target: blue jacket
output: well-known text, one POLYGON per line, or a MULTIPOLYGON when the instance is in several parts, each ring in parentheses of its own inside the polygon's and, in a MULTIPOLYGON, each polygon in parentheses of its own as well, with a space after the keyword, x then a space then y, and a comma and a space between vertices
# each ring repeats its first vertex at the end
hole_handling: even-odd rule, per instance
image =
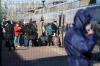
POLYGON ((96 41, 95 35, 91 35, 86 37, 85 34, 85 29, 84 29, 87 24, 89 23, 92 18, 88 11, 85 10, 85 9, 82 9, 78 10, 78 11, 75 16, 74 21, 73 27, 66 31, 64 39, 64 43, 65 49, 68 55, 68 57, 67 62, 68 66, 92 66, 90 64, 90 60, 88 59, 91 52, 93 48, 96 41))
POLYGON ((46 36, 52 35, 52 24, 48 23, 50 24, 48 24, 45 26, 45 30, 46 36))

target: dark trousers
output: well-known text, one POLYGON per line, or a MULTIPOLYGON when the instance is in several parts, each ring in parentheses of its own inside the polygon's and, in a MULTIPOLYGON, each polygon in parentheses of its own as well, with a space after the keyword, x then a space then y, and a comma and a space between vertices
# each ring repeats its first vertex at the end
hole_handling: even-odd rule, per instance
POLYGON ((24 40, 24 35, 20 35, 20 45, 23 46, 24 42, 25 38, 24 40))
POLYGON ((53 45, 52 40, 52 36, 50 34, 48 37, 48 45, 50 46, 51 45, 52 46, 53 45))
POLYGON ((8 39, 6 42, 6 44, 8 45, 9 51, 11 51, 13 47, 13 50, 15 50, 15 46, 13 41, 15 40, 12 39, 8 39))
POLYGON ((91 60, 88 60, 84 58, 79 57, 81 58, 77 57, 79 58, 67 57, 67 66, 93 66, 93 64, 91 60))
POLYGON ((38 46, 38 44, 37 39, 31 39, 32 41, 32 48, 34 46, 38 46))

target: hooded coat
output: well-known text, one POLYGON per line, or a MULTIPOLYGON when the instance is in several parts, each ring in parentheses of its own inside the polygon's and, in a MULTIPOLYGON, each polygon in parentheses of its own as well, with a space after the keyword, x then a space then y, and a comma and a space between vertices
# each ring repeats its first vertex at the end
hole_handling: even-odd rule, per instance
POLYGON ((66 31, 64 39, 64 43, 65 49, 68 55, 67 62, 68 66, 91 66, 90 59, 91 52, 95 44, 96 40, 96 38, 94 34, 93 35, 85 36, 85 28, 88 23, 89 23, 92 18, 90 14, 87 10, 83 9, 79 9, 74 18, 74 22, 73 27, 66 31))

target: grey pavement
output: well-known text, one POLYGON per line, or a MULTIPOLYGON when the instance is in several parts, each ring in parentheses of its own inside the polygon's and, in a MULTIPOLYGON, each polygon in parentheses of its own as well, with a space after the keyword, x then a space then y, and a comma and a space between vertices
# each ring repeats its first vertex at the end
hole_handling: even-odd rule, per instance
MULTIPOLYGON (((67 58, 66 52, 65 52, 64 48, 60 48, 53 46, 55 47, 52 46, 48 46, 50 47, 46 46, 38 47, 33 47, 25 48, 23 47, 19 48, 18 47, 16 51, 8 51, 8 49, 7 48, 3 46, 2 51, 2 66, 67 66, 66 62, 67 58)), ((96 59, 95 63, 94 61, 94 66, 100 66, 100 60, 99 60, 100 58, 100 53, 98 58, 98 56, 98 53, 96 54, 97 56, 95 57, 96 59)), ((93 51, 96 52, 97 48, 93 51)))
POLYGON ((66 66, 66 62, 67 56, 63 54, 64 55, 59 54, 57 50, 57 52, 52 50, 54 49, 52 48, 56 48, 55 47, 51 47, 51 49, 48 47, 44 46, 42 47, 33 47, 25 48, 23 47, 19 48, 18 47, 16 51, 8 51, 8 49, 4 47, 3 46, 2 53, 2 66, 66 66))

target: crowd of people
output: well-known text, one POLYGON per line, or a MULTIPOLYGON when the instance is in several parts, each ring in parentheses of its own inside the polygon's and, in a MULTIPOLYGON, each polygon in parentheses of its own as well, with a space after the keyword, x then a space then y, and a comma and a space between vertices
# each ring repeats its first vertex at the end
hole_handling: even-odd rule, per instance
POLYGON ((4 45, 10 49, 8 50, 13 50, 11 49, 15 50, 16 48, 23 47, 23 46, 26 47, 33 46, 31 47, 42 46, 48 46, 52 45, 53 47, 54 43, 57 43, 57 39, 56 40, 57 35, 57 31, 58 29, 56 25, 54 24, 56 21, 53 23, 48 23, 42 27, 44 27, 44 30, 40 36, 39 37, 38 29, 39 29, 37 24, 36 21, 34 21, 30 20, 29 23, 24 24, 23 21, 15 21, 17 22, 6 20, 8 21, 4 21, 2 24, 2 28, 4 39, 6 43, 6 45, 4 45), (54 41, 55 39, 56 41, 54 41))
MULTIPOLYGON (((97 41, 97 39, 99 39, 100 41, 100 38, 97 38, 98 37, 100 36, 100 34, 99 36, 100 31, 98 31, 100 28, 96 28, 96 32, 93 28, 92 27, 94 21, 92 21, 93 19, 92 15, 86 10, 85 9, 82 9, 78 10, 74 18, 73 27, 71 27, 71 28, 67 30, 66 28, 66 30, 64 38, 64 46, 67 53, 68 54, 67 61, 68 66, 92 66, 93 64, 91 62, 92 57, 92 53, 91 53, 97 41), (96 33, 97 30, 98 34, 96 33)), ((17 46, 18 48, 22 46, 27 47, 31 46, 30 45, 30 40, 32 45, 32 47, 41 46, 48 46, 55 45, 59 46, 60 44, 60 39, 58 35, 59 35, 59 29, 55 23, 56 23, 56 21, 49 23, 48 23, 45 25, 42 24, 42 23, 41 21, 42 26, 42 28, 39 24, 37 25, 37 24, 36 21, 34 21, 30 20, 30 22, 25 24, 21 21, 16 22, 8 21, 3 22, 2 26, 1 24, 0 27, 0 41, 2 37, 5 40, 7 48, 8 46, 10 51, 11 49, 12 51, 12 47, 14 51, 15 50, 17 46), (41 31, 42 34, 40 35, 38 31, 41 31), (43 27, 44 29, 45 30, 41 30, 43 27), (39 26, 39 28, 37 27, 38 26, 39 26), (38 29, 40 28, 40 30, 38 29)))

